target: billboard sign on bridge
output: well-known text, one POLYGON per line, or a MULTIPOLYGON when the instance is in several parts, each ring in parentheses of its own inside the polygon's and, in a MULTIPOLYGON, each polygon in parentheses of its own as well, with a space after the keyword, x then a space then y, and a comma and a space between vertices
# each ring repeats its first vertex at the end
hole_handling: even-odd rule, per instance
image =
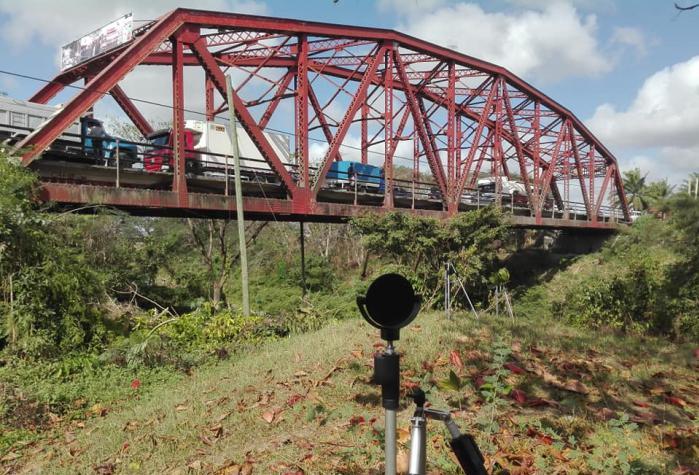
POLYGON ((130 13, 66 45, 61 48, 61 71, 66 70, 89 59, 99 55, 127 42, 132 39, 133 25, 133 15, 130 13))

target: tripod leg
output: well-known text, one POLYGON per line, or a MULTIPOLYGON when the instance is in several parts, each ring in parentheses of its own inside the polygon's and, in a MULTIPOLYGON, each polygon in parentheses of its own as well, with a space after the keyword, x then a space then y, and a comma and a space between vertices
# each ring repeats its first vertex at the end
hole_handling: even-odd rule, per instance
POLYGON ((450 445, 462 468, 467 475, 488 475, 484 465, 484 459, 473 438, 469 434, 464 434, 451 440, 450 445))
POLYGON ((396 409, 385 409, 385 475, 396 475, 396 459, 397 455, 396 444, 396 409))
POLYGON ((425 475, 426 469, 426 419, 417 415, 411 419, 411 439, 410 452, 409 475, 425 475))

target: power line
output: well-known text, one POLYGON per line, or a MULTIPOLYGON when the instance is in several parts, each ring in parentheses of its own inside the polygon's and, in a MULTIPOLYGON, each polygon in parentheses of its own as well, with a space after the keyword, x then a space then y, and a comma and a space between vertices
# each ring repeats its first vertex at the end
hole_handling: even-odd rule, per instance
MULTIPOLYGON (((46 83, 53 83, 54 81, 38 77, 6 70, 0 70, 0 74, 46 83)), ((136 98, 127 95, 126 97, 134 102, 175 110, 174 106, 144 99, 136 98)), ((207 117, 205 112, 189 109, 183 107, 179 110, 200 116, 207 117)), ((291 132, 268 127, 264 129, 289 136, 294 136, 295 134, 291 132)), ((340 147, 353 150, 362 151, 362 148, 346 144, 340 144, 340 147)), ((64 87, 80 90, 86 90, 86 87, 73 84, 68 84, 64 87)), ((394 155, 393 159, 398 159, 413 162, 413 158, 398 155, 394 155)), ((309 140, 320 143, 328 143, 326 140, 309 136, 309 140)), ((386 156, 384 153, 372 150, 367 147, 367 153, 386 156)), ((106 95, 111 95, 110 91, 96 91, 101 94, 106 95)), ((424 162, 426 159, 418 158, 418 162, 424 162)))

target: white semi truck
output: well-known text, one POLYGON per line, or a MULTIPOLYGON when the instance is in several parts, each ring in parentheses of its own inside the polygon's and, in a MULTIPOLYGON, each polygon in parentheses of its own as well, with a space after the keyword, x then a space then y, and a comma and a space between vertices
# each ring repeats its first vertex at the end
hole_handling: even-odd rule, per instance
MULTIPOLYGON (((229 133, 226 125, 209 121, 186 120, 184 134, 186 165, 189 172, 208 174, 209 175, 223 173, 227 167, 231 174, 233 166, 233 151, 229 133)), ((172 128, 167 128, 154 132, 148 136, 148 140, 155 147, 145 155, 145 169, 149 171, 164 171, 172 168, 172 128)), ((242 171, 241 175, 247 176, 258 175, 273 175, 270 167, 252 140, 243 128, 237 127, 240 162, 242 171)), ((289 138, 285 135, 266 132, 264 134, 278 158, 286 165, 294 165, 290 149, 289 138)))

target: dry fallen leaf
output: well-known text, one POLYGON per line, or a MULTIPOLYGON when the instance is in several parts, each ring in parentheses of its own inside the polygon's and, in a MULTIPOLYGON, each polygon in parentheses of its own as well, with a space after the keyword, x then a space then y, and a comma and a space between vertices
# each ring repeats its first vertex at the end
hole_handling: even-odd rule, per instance
POLYGON ((275 417, 275 412, 271 410, 268 410, 263 413, 262 417, 266 422, 270 424, 274 421, 275 417))
POLYGON ((407 474, 409 470, 410 456, 408 452, 404 450, 399 450, 397 455, 396 464, 396 472, 399 474, 407 474))
POLYGON ((564 384, 563 388, 569 391, 574 392, 581 394, 588 394, 589 390, 583 383, 578 380, 569 380, 564 384))
POLYGON ((215 471, 215 475, 240 475, 241 466, 232 462, 230 462, 225 465, 219 468, 215 471))
POLYGON ((188 468, 194 471, 200 471, 202 468, 202 463, 200 460, 196 460, 187 465, 188 468))
POLYGON ((460 356, 458 351, 454 350, 452 350, 449 355, 450 362, 451 362, 453 366, 457 368, 460 372, 463 368, 463 363, 460 356))
POLYGON ((410 436, 411 434, 409 429, 404 428, 401 428, 397 429, 397 441, 400 443, 406 443, 410 440, 410 436))
POLYGON ((253 467, 251 463, 249 462, 245 462, 241 468, 240 475, 251 475, 253 471, 253 467))
POLYGON ((17 459, 21 457, 21 454, 20 454, 16 452, 10 452, 1 458, 0 457, 0 462, 9 462, 17 459))

